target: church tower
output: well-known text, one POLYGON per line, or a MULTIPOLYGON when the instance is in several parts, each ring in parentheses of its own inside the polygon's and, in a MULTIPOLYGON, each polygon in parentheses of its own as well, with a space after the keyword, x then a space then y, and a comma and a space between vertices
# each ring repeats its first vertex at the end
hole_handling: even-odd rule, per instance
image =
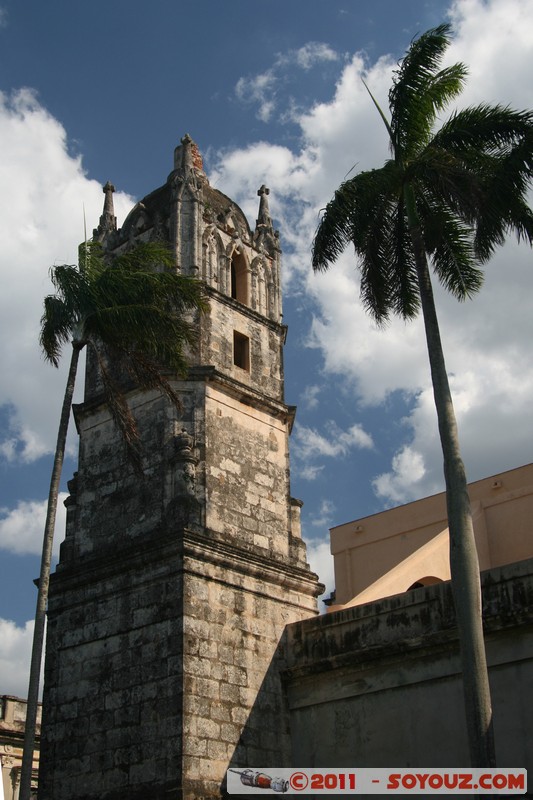
POLYGON ((39 800, 141 800, 220 798, 227 766, 277 767, 291 764, 288 719, 278 670, 284 654, 280 642, 285 624, 317 614, 316 598, 321 588, 307 563, 299 525, 300 502, 291 498, 288 441, 295 410, 284 402, 283 353, 286 329, 282 322, 279 238, 270 218, 267 187, 259 188, 259 212, 253 232, 239 206, 208 183, 197 146, 187 135, 175 150, 174 167, 166 183, 139 202, 118 231, 113 206, 113 185, 106 183, 104 209, 94 236, 110 254, 145 240, 167 240, 175 253, 176 269, 205 281, 209 310, 198 319, 199 337, 187 379, 172 382, 181 400, 180 410, 159 394, 132 388, 127 397, 138 423, 143 445, 143 477, 128 466, 124 446, 110 416, 89 359, 84 402, 74 409, 80 440, 78 472, 69 484, 66 536, 50 587, 39 800))

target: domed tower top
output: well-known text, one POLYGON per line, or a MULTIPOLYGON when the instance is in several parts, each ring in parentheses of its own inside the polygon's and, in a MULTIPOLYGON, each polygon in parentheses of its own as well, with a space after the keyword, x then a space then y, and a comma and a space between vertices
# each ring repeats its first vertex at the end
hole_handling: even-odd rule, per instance
POLYGON ((198 146, 187 133, 174 151, 173 169, 165 183, 138 202, 127 217, 122 227, 117 230, 112 205, 112 185, 106 183, 104 210, 95 236, 111 254, 129 248, 139 241, 162 241, 168 243, 175 256, 176 271, 202 279, 209 293, 210 317, 200 321, 200 363, 212 365, 239 381, 279 399, 283 398, 283 380, 280 352, 270 352, 273 346, 268 331, 275 332, 275 339, 282 341, 286 332, 282 322, 282 313, 279 234, 273 228, 269 205, 269 189, 263 184, 258 191, 259 205, 255 228, 253 232, 240 206, 209 183, 198 146), (252 345, 253 338, 262 344, 255 357, 252 345))
POLYGON ((111 252, 131 246, 137 240, 167 241, 175 254, 176 268, 183 273, 202 278, 209 287, 245 305, 279 324, 282 320, 279 234, 273 229, 268 200, 270 190, 264 185, 258 190, 259 206, 255 229, 252 230, 241 208, 225 194, 211 186, 204 170, 200 148, 187 133, 174 151, 174 167, 165 184, 149 194, 136 204, 118 231, 112 207, 112 186, 108 183, 104 189, 106 197, 99 227, 95 231, 95 238, 105 243, 106 249, 111 252))

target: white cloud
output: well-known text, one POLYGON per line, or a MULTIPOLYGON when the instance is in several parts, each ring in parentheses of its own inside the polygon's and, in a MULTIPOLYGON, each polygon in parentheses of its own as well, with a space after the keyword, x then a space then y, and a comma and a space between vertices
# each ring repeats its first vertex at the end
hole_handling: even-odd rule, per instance
POLYGON ((378 476, 374 479, 373 483, 377 496, 385 499, 388 503, 399 504, 405 502, 406 494, 413 491, 413 485, 418 483, 425 477, 425 470, 422 454, 406 444, 395 455, 392 462, 392 471, 378 476))
POLYGON ((271 67, 263 72, 255 75, 240 78, 235 87, 235 93, 238 101, 257 105, 256 117, 266 123, 272 119, 274 112, 278 110, 281 95, 288 112, 281 112, 280 119, 293 119, 295 106, 293 98, 286 91, 286 85, 291 79, 293 70, 297 68, 307 72, 317 65, 327 62, 335 62, 339 60, 339 55, 329 45, 319 42, 310 42, 298 49, 293 49, 277 54, 271 67))
POLYGON ((8 11, 4 7, 0 7, 0 28, 3 28, 7 27, 8 23, 8 11))
MULTIPOLYGON (((83 238, 83 207, 89 220, 98 220, 103 204, 102 188, 97 181, 86 179, 80 158, 70 155, 65 129, 45 110, 32 90, 23 89, 10 95, 0 92, 0 204, 2 208, 0 219, 0 273, 2 284, 0 296, 0 338, 4 344, 0 351, 0 374, 10 377, 0 385, 0 405, 9 411, 9 425, 0 444, 1 455, 7 460, 18 459, 29 463, 54 449, 67 364, 63 363, 58 371, 43 362, 38 349, 38 334, 44 296, 52 290, 47 273, 50 266, 57 263, 74 263, 78 244, 83 238)), ((116 193, 115 208, 119 217, 131 206, 130 197, 116 193)))
MULTIPOLYGON (((47 506, 47 501, 20 501, 14 509, 0 508, 0 548, 19 555, 34 554, 40 555, 42 551, 42 545, 47 506)), ((67 493, 60 493, 58 500, 53 553, 57 556, 59 552, 59 544, 63 537, 66 519, 66 510, 63 501, 68 497, 67 493)))
POLYGON ((269 70, 264 73, 248 78, 241 77, 236 85, 235 90, 238 99, 243 102, 250 103, 254 103, 258 105, 257 118, 266 123, 269 121, 276 107, 275 98, 275 91, 276 79, 273 70, 269 70))
POLYGON ((321 456, 326 456, 331 457, 340 453, 338 448, 324 436, 314 429, 296 423, 292 437, 293 447, 293 451, 296 456, 304 460, 312 457, 321 456))
POLYGON ((26 698, 27 696, 33 632, 34 625, 33 620, 26 622, 25 627, 20 627, 10 620, 0 618, 0 691, 4 694, 8 694, 18 697, 26 698))
POLYGON ((295 455, 304 460, 318 456, 335 457, 346 456, 351 449, 371 449, 373 445, 371 436, 365 432, 361 425, 357 424, 352 425, 348 430, 342 431, 334 421, 328 421, 326 425, 326 435, 321 434, 315 429, 296 424, 293 436, 295 455))
MULTIPOLYGON (((310 324, 308 344, 322 352, 324 377, 338 376, 352 395, 353 402, 373 407, 384 403, 398 389, 412 398, 411 412, 403 422, 403 439, 386 472, 376 478, 375 487, 386 502, 402 502, 442 489, 442 465, 422 321, 407 324, 394 319, 385 330, 378 330, 365 313, 358 298, 358 275, 352 254, 348 250, 326 274, 314 276, 310 269, 310 246, 321 210, 348 173, 380 166, 388 156, 387 133, 361 81, 362 74, 384 108, 396 62, 388 56, 370 65, 358 52, 344 65, 330 100, 316 104, 291 119, 301 127, 300 149, 297 153, 261 142, 223 156, 215 173, 241 197, 265 181, 270 187, 275 216, 283 225, 285 251, 283 260, 290 290, 305 297, 310 324)), ((485 285, 474 301, 460 304, 436 288, 437 304, 448 369, 451 374, 464 457, 471 480, 531 461, 530 443, 533 439, 533 364, 530 353, 533 312, 533 277, 530 248, 509 241, 487 265, 485 285)), ((533 60, 533 4, 528 0, 456 0, 449 9, 457 35, 446 60, 466 62, 471 75, 458 106, 484 102, 498 102, 520 108, 533 108, 533 83, 530 79, 530 66, 533 60)), ((323 432, 304 428, 296 429, 296 453, 305 458, 339 455, 338 444, 323 432)))
POLYGON ((298 66, 307 71, 317 64, 325 62, 336 62, 339 58, 339 54, 326 44, 318 42, 310 42, 297 50, 290 53, 288 59, 287 63, 291 63, 294 59, 298 66))
POLYGON ((469 67, 469 79, 461 102, 467 104, 483 101, 500 102, 522 108, 531 108, 533 104, 533 91, 527 67, 533 56, 533 9, 530 0, 458 0, 452 4, 450 16, 456 32, 456 38, 449 50, 447 58, 448 62, 463 61, 469 67))
POLYGON ((320 477, 320 475, 324 469, 324 465, 305 465, 298 468, 297 471, 298 476, 302 479, 305 480, 313 481, 320 477))
POLYGON ((326 600, 335 587, 334 568, 334 563, 330 551, 329 536, 318 539, 310 539, 307 543, 307 556, 311 569, 319 576, 319 580, 326 586, 325 591, 321 597, 326 600))
POLYGON ((320 385, 315 384, 305 387, 300 397, 300 401, 302 405, 308 409, 316 409, 319 405, 319 399, 318 397, 322 389, 320 385))
POLYGON ((336 509, 334 503, 330 500, 324 499, 321 503, 317 514, 311 516, 311 524, 313 527, 328 528, 330 527, 336 509))

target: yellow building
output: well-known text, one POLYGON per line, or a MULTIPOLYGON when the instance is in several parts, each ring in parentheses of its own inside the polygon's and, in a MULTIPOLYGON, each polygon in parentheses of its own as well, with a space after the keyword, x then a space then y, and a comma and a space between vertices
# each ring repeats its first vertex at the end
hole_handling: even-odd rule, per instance
MULTIPOLYGON (((331 549, 334 559, 336 588, 335 603, 327 610, 332 611, 381 599, 416 587, 450 579, 449 556, 449 538, 446 510, 445 492, 424 499, 334 527, 331 531, 331 549)), ((533 557, 533 463, 469 484, 475 536, 481 571, 533 557)))

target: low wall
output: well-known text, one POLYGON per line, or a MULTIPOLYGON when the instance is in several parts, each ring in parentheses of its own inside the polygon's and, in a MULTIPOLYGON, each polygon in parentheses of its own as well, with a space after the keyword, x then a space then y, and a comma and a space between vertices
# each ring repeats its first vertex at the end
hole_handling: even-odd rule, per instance
MULTIPOLYGON (((469 763, 458 645, 450 583, 441 583, 361 606, 357 606, 287 626, 286 652, 287 668, 284 673, 290 713, 293 766, 302 767, 466 767, 469 763)), ((489 662, 498 766, 527 768, 533 776, 533 728, 530 709, 533 696, 533 559, 488 571, 482 577, 487 657, 489 662)))

